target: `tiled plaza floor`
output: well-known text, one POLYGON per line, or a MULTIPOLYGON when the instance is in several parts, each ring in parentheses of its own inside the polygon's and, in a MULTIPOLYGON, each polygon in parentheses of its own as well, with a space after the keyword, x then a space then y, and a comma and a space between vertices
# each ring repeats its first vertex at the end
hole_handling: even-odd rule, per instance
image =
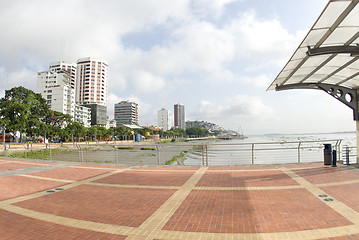
POLYGON ((178 239, 326 239, 334 240, 359 239, 359 170, 349 166, 327 167, 322 164, 288 165, 261 167, 144 167, 137 168, 71 163, 52 163, 15 160, 7 158, 0 158, 0 239, 147 239, 151 240, 178 239))

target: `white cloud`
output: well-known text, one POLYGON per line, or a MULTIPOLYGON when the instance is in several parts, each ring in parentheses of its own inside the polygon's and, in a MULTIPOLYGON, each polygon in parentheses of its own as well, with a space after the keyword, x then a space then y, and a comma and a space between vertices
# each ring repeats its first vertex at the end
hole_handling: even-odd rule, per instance
POLYGON ((164 80, 151 74, 147 72, 141 71, 140 71, 136 73, 134 77, 134 83, 138 91, 144 93, 153 92, 157 92, 161 90, 164 86, 164 80))
POLYGON ((36 85, 34 85, 34 81, 30 81, 33 79, 37 77, 37 75, 31 71, 28 70, 24 68, 18 71, 10 72, 9 72, 4 68, 6 67, 0 67, 0 83, 1 81, 0 88, 0 97, 4 96, 4 91, 7 90, 12 89, 10 88, 21 86, 32 89, 35 91, 36 89, 36 85))
POLYGON ((225 6, 229 4, 235 2, 241 2, 245 0, 193 0, 192 3, 194 14, 204 18, 205 17, 211 15, 212 18, 217 18, 219 17, 223 14, 223 10, 225 6))
POLYGON ((266 87, 271 83, 272 79, 273 78, 266 75, 262 74, 261 75, 253 77, 249 77, 245 76, 243 77, 239 77, 239 81, 240 81, 250 86, 254 87, 258 87, 262 88, 266 87))
POLYGON ((203 101, 199 104, 197 110, 195 114, 201 119, 206 119, 212 121, 221 125, 225 127, 230 128, 246 125, 246 126, 253 125, 253 122, 259 123, 263 123, 267 121, 277 119, 275 115, 274 110, 269 106, 263 103, 263 100, 259 97, 243 95, 237 95, 237 96, 229 98, 221 102, 217 102, 203 101))
POLYGON ((239 15, 239 18, 231 22, 231 24, 226 27, 226 30, 232 33, 236 39, 236 45, 238 57, 243 58, 260 60, 265 59, 274 63, 282 65, 283 58, 287 59, 299 44, 302 37, 302 32, 298 32, 296 36, 291 35, 282 25, 277 19, 260 19, 254 10, 239 15))
POLYGON ((182 64, 186 64, 187 69, 211 71, 220 68, 224 62, 228 62, 233 59, 234 53, 233 39, 230 34, 222 30, 207 22, 194 22, 179 29, 174 32, 174 37, 181 39, 178 43, 177 47, 173 48, 175 52, 183 60, 182 64))

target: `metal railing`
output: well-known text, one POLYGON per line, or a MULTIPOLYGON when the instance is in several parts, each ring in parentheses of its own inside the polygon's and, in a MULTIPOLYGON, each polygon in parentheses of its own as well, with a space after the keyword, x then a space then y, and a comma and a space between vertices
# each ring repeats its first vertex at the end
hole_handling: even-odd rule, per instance
MULTIPOLYGON (((265 164, 315 162, 323 161, 323 144, 332 144, 333 149, 337 151, 338 161, 346 158, 345 152, 348 148, 342 149, 341 147, 342 139, 337 139, 333 140, 308 141, 274 142, 240 143, 219 143, 209 142, 162 144, 154 144, 130 143, 122 144, 118 143, 104 144, 70 144, 62 146, 58 144, 44 144, 40 145, 32 144, 26 144, 5 150, 5 156, 10 152, 17 151, 23 151, 26 159, 30 153, 36 149, 47 149, 48 154, 46 158, 50 160, 59 161, 73 161, 86 162, 105 163, 127 165, 161 165, 165 164, 215 166, 216 165, 232 165, 265 164)), ((349 149, 350 157, 356 154, 353 148, 349 149)))
MULTIPOLYGON (((336 150, 339 157, 337 161, 340 161, 341 145, 342 139, 337 139, 335 140, 307 141, 279 142, 249 143, 233 143, 207 144, 203 145, 201 151, 197 151, 197 155, 201 155, 202 159, 201 160, 202 165, 226 165, 255 164, 293 163, 323 161, 323 143, 329 143, 333 145, 333 149, 336 150)), ((189 153, 189 157, 192 157, 193 152, 189 153)), ((193 164, 196 161, 192 161, 193 164)))
POLYGON ((343 162, 343 164, 348 165, 349 165, 354 162, 356 162, 357 152, 357 148, 355 147, 343 146, 342 156, 343 162))

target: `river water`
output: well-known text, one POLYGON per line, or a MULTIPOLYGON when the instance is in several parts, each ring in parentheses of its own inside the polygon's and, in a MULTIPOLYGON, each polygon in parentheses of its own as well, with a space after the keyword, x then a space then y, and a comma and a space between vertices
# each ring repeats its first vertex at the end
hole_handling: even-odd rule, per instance
POLYGON ((339 133, 337 134, 318 134, 296 135, 280 135, 250 136, 246 139, 195 141, 161 144, 156 146, 152 145, 131 144, 132 149, 121 149, 122 145, 118 145, 116 149, 112 146, 90 147, 82 146, 80 151, 76 149, 72 151, 62 153, 52 157, 52 160, 90 162, 116 164, 141 166, 142 165, 163 165, 167 161, 178 155, 182 152, 187 152, 185 158, 180 161, 175 161, 174 164, 181 164, 192 166, 208 165, 211 166, 226 166, 256 164, 274 164, 323 161, 323 144, 332 144, 333 148, 338 150, 338 160, 342 160, 346 147, 350 147, 351 155, 356 155, 356 149, 352 148, 356 146, 356 133, 339 133), (147 145, 148 149, 143 150, 147 145))
POLYGON ((335 134, 320 134, 286 135, 278 135, 250 136, 243 140, 238 139, 230 140, 226 140, 214 143, 209 143, 205 146, 202 155, 202 149, 188 153, 185 163, 187 165, 198 165, 207 164, 211 166, 221 165, 222 166, 231 165, 256 164, 273 164, 313 162, 318 162, 323 161, 323 152, 324 144, 332 144, 333 149, 337 150, 338 154, 337 157, 339 161, 345 158, 344 154, 346 147, 349 147, 352 155, 356 152, 354 148, 356 145, 356 133, 337 133, 335 134))

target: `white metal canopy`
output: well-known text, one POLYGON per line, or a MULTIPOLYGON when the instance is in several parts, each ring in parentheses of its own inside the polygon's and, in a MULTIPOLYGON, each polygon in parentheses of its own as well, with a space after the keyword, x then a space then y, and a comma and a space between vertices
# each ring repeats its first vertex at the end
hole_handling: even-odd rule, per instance
POLYGON ((128 128, 135 129, 142 129, 142 127, 136 125, 130 124, 124 124, 122 125, 128 128))
POLYGON ((322 13, 309 32, 288 62, 267 90, 273 90, 300 89, 304 88, 309 89, 320 89, 325 91, 345 104, 353 109, 354 113, 354 119, 359 121, 357 92, 359 87, 359 0, 330 0, 322 13))

